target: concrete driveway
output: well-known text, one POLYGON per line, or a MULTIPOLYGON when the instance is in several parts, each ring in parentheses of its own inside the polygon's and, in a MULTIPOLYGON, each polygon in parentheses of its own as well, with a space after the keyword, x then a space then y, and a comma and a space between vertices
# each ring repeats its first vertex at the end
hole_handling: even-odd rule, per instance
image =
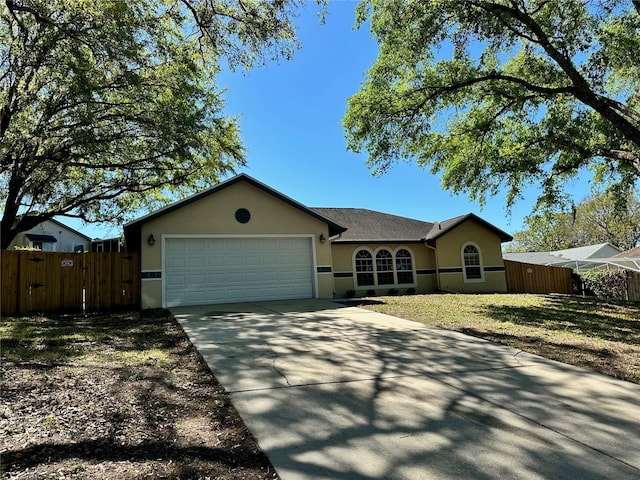
POLYGON ((321 300, 306 300, 174 308, 172 312, 230 395, 232 401, 283 480, 306 479, 540 479, 640 479, 640 385, 623 382, 475 338, 364 310, 321 300))

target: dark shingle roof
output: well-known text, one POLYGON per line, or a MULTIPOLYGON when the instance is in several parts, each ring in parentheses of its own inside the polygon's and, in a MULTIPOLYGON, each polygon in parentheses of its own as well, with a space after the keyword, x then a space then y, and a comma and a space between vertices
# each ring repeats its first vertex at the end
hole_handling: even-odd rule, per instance
POLYGON ((335 242, 347 242, 351 241, 364 242, 369 241, 373 242, 386 241, 419 241, 424 239, 433 226, 433 223, 408 218, 360 208, 309 208, 319 215, 347 228, 335 242))
POLYGON ((360 208, 309 208, 316 213, 348 229, 335 242, 369 242, 391 241, 395 242, 420 241, 432 241, 466 221, 471 220, 498 234, 502 242, 512 241, 512 236, 472 213, 456 217, 437 223, 432 223, 360 208))

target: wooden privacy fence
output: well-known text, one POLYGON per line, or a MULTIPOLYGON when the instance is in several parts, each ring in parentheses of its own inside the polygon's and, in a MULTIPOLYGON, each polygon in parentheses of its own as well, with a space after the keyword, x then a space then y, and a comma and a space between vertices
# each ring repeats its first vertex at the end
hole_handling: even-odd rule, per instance
POLYGON ((504 260, 507 289, 509 293, 537 293, 541 294, 552 293, 556 293, 573 294, 572 269, 563 267, 547 266, 504 260))
POLYGON ((68 253, 23 251, 1 251, 1 296, 0 315, 21 315, 34 312, 45 313, 63 313, 94 312, 138 308, 140 303, 140 255, 136 252, 68 253))
POLYGON ((625 273, 626 279, 626 294, 627 292, 626 300, 633 301, 640 301, 640 272, 630 271, 627 270, 625 273))

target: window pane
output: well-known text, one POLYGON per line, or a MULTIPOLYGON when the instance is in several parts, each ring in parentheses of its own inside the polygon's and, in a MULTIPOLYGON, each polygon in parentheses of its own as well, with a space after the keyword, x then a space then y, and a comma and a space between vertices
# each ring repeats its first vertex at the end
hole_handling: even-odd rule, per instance
POLYGON ((373 273, 357 273, 357 284, 360 286, 367 286, 374 285, 374 277, 373 273))
POLYGON ((356 254, 355 260, 356 276, 356 281, 358 286, 367 286, 374 285, 373 262, 373 258, 371 253, 365 250, 359 250, 356 254))
MULTIPOLYGON (((402 249, 397 252, 396 257, 396 270, 400 272, 401 271, 412 271, 412 260, 411 255, 406 249, 402 249)), ((405 283, 407 282, 402 282, 405 283)))
POLYGON ((394 284, 394 276, 392 271, 390 272, 379 272, 378 275, 378 284, 381 285, 390 285, 394 284))
POLYGON ((377 279, 378 285, 394 285, 393 262, 393 257, 391 253, 387 250, 380 250, 376 255, 376 263, 377 279))
POLYGON ((393 271, 393 260, 391 252, 384 250, 380 250, 376 255, 376 268, 378 272, 385 271, 393 271))
POLYGON ((467 279, 481 279, 481 271, 480 267, 466 267, 466 273, 467 279))
POLYGON ((481 270, 480 256, 478 250, 475 246, 471 245, 467 245, 464 249, 463 255, 464 257, 465 273, 467 279, 482 279, 481 270))
POLYGON ((356 272, 364 272, 373 271, 373 262, 371 253, 365 250, 361 250, 357 252, 356 257, 355 263, 356 267, 356 272))
POLYGON ((410 272, 400 272, 400 270, 397 274, 398 278, 398 283, 401 284, 412 284, 413 282, 413 272, 409 271, 410 272))

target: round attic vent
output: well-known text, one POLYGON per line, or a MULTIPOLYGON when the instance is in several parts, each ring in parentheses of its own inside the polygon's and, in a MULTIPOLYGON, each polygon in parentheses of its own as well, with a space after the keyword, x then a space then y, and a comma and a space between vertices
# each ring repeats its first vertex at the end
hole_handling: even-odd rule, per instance
POLYGON ((238 222, 243 224, 249 222, 251 216, 250 212, 246 209, 245 208, 241 208, 235 211, 235 217, 238 222))

